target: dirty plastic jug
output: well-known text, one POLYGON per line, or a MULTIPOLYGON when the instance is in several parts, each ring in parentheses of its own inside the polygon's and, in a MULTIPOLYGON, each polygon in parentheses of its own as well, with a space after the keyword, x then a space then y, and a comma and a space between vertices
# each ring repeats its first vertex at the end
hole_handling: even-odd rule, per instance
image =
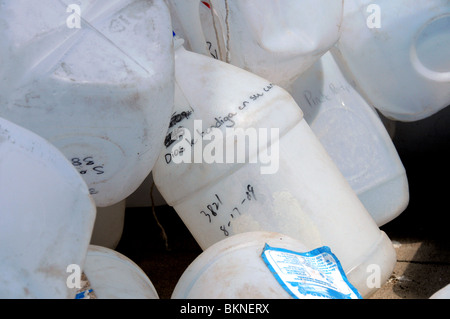
POLYGON ((47 0, 36 2, 19 0, 0 3, 0 33, 3 43, 0 49, 2 64, 0 71, 0 115, 43 136, 61 150, 83 176, 98 207, 106 207, 118 203, 132 193, 149 173, 160 151, 160 142, 166 131, 173 105, 173 62, 172 31, 168 7, 164 0, 142 1, 133 0, 110 1, 59 1, 47 0))
POLYGON ((96 215, 95 205, 90 195, 86 184, 78 172, 61 152, 46 140, 32 132, 0 117, 0 299, 54 299, 74 298, 75 292, 66 285, 67 267, 72 264, 83 265, 96 215))
MULTIPOLYGON (((407 206, 409 198, 406 173, 393 144, 381 121, 368 104, 354 89, 336 64, 330 52, 326 50, 336 43, 339 37, 339 26, 344 4, 335 1, 331 7, 329 1, 316 2, 300 1, 295 2, 287 1, 272 2, 270 7, 254 2, 230 1, 225 6, 223 1, 211 0, 215 9, 222 13, 222 19, 215 19, 216 23, 202 30, 215 29, 219 20, 223 24, 228 21, 232 56, 240 58, 230 59, 230 63, 259 75, 286 89, 294 98, 305 114, 305 119, 318 136, 328 152, 379 226, 383 225, 398 216, 407 206), (290 46, 301 45, 308 47, 292 36, 292 29, 303 35, 311 44, 320 45, 306 60, 304 52, 292 51, 290 46), (277 50, 278 54, 270 59, 256 63, 252 54, 262 56, 259 51, 267 46, 250 45, 250 38, 260 39, 256 43, 269 42, 273 46, 272 50, 266 50, 264 54, 277 50), (330 18, 317 25, 317 20, 311 19, 296 20, 289 15, 301 9, 304 14, 327 14, 330 18), (269 28, 266 21, 274 21, 278 18, 277 28, 269 28), (247 33, 238 28, 251 23, 253 28, 248 27, 247 33), (240 39, 242 44, 233 44, 233 39, 240 39), (325 6, 328 10, 316 11, 325 6), (261 10, 261 16, 254 15, 261 10), (312 61, 320 59, 311 66, 312 61), (329 32, 319 33, 325 29, 329 32), (291 58, 286 55, 292 54, 291 58)), ((184 15, 185 19, 193 20, 198 17, 184 15)))
POLYGON ((105 247, 111 249, 115 249, 119 243, 123 233, 126 207, 126 200, 123 200, 109 207, 97 207, 97 212, 94 227, 92 233, 90 244, 105 247))
POLYGON ((153 284, 145 273, 136 263, 126 256, 119 252, 109 248, 96 245, 90 245, 86 257, 86 261, 83 270, 97 299, 159 299, 158 294, 153 284))
POLYGON ((283 87, 285 83, 289 83, 309 67, 333 45, 337 42, 340 34, 340 25, 342 21, 343 1, 325 0, 283 0, 279 1, 265 0, 249 0, 245 1, 233 0, 210 0, 213 11, 214 30, 218 33, 217 40, 221 54, 222 60, 254 73, 274 83, 283 87), (276 72, 272 72, 275 67, 276 72))
POLYGON ((337 44, 339 61, 356 81, 357 87, 361 94, 386 117, 400 121, 414 121, 426 118, 450 104, 450 2, 446 0, 401 0, 397 1, 379 0, 359 0, 355 1, 345 1, 341 36, 337 44))
POLYGON ((155 183, 168 204, 174 208, 202 249, 232 235, 244 232, 262 230, 278 232, 302 241, 310 250, 327 244, 339 257, 349 279, 364 297, 377 289, 365 283, 368 277, 367 266, 374 264, 380 267, 380 277, 387 280, 392 272, 395 261, 395 251, 389 238, 378 227, 304 119, 300 108, 285 90, 258 76, 230 64, 199 54, 185 50, 180 39, 176 39, 175 61, 176 77, 174 113, 179 117, 169 125, 163 149, 152 171, 155 183))
POLYGON ((349 81, 342 73, 330 51, 325 54, 310 68, 303 73, 290 87, 290 91, 293 97, 302 110, 306 121, 309 125, 373 218, 378 226, 382 226, 395 218, 402 213, 408 204, 409 200, 408 182, 406 172, 395 147, 383 123, 377 113, 353 87, 353 81, 349 81))
POLYGON ((188 267, 177 282, 171 297, 173 299, 310 299, 360 299, 361 297, 354 287, 348 281, 337 257, 330 251, 324 247, 321 251, 310 251, 299 241, 278 233, 260 231, 241 233, 218 242, 201 253, 188 267))

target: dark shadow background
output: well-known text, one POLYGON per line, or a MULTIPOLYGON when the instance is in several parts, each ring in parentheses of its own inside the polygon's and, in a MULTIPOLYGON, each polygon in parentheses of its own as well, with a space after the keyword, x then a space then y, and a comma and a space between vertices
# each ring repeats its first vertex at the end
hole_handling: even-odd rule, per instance
POLYGON ((407 173, 409 185, 410 199, 408 207, 401 215, 381 228, 394 240, 405 242, 418 242, 422 243, 403 274, 408 279, 399 283, 394 286, 394 293, 405 299, 417 299, 428 298, 435 292, 450 283, 450 166, 450 106, 428 118, 420 121, 406 123, 402 122, 395 122, 395 134, 393 140, 407 173))

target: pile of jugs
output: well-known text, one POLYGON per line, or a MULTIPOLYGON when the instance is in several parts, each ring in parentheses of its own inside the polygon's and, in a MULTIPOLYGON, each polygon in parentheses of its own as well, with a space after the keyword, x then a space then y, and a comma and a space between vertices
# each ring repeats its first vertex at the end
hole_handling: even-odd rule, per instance
POLYGON ((381 116, 397 121, 414 121, 428 117, 450 104, 450 3, 444 0, 354 1, 304 0, 196 0, 40 1, 38 5, 19 0, 0 4, 1 39, 0 60, 0 230, 1 241, 0 298, 76 298, 77 274, 84 272, 98 298, 159 298, 151 282, 135 263, 114 250, 121 237, 126 207, 151 205, 149 190, 154 182, 159 196, 159 205, 171 205, 204 251, 181 276, 172 298, 368 298, 386 282, 392 273, 397 259, 391 240, 379 227, 400 216, 409 202, 408 177, 381 116), (74 269, 74 276, 68 278, 68 265, 74 269))

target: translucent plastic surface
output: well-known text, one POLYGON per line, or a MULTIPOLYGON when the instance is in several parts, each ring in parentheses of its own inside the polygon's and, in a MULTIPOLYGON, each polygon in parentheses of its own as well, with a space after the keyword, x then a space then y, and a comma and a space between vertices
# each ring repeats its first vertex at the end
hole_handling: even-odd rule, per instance
POLYGON ((31 130, 47 139, 61 150, 83 176, 98 207, 110 206, 121 201, 133 192, 149 173, 160 150, 160 143, 169 121, 173 103, 173 63, 172 34, 170 15, 166 4, 163 0, 145 1, 128 0, 116 1, 80 1, 70 7, 71 2, 47 0, 36 2, 19 0, 0 3, 0 35, 3 44, 0 49, 2 64, 0 68, 0 115, 31 130))
POLYGON ((65 283, 70 274, 67 270, 68 266, 73 264, 83 267, 96 215, 96 208, 83 179, 63 154, 47 141, 32 132, 0 117, 0 295, 2 299, 21 299, 74 298, 76 291, 65 283))

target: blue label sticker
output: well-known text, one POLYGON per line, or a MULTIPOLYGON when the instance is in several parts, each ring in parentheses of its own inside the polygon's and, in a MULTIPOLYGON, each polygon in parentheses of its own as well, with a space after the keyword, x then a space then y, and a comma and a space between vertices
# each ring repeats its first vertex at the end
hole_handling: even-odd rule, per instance
POLYGON ((357 290, 348 280, 337 257, 332 253, 330 248, 326 246, 321 247, 308 252, 302 253, 280 248, 275 248, 266 244, 261 256, 266 264, 282 287, 294 298, 299 299, 311 299, 315 298, 336 299, 363 299, 357 290))

